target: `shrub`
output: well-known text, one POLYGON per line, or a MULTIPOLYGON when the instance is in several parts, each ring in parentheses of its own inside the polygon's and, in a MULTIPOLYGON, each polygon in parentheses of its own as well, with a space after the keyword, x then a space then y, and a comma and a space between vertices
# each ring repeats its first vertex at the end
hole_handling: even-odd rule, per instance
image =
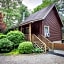
POLYGON ((2 38, 4 39, 0 39, 0 52, 8 52, 12 50, 13 46, 13 42, 10 41, 6 38, 2 38))
POLYGON ((25 53, 23 54, 28 53, 32 53, 33 47, 33 46, 32 42, 26 41, 28 42, 24 42, 20 43, 18 49, 19 49, 19 53, 25 53))
POLYGON ((9 55, 18 55, 19 53, 18 49, 13 49, 11 52, 4 54, 8 56, 9 55))
POLYGON ((3 35, 3 33, 0 33, 0 35, 3 35))
POLYGON ((0 35, 0 39, 5 38, 6 38, 6 35, 2 35, 4 34, 0 35))
POLYGON ((14 46, 18 46, 20 42, 24 40, 24 34, 22 32, 18 31, 11 31, 7 34, 7 38, 11 41, 14 42, 14 46))
POLYGON ((35 48, 33 52, 36 53, 42 53, 44 51, 40 48, 35 48))

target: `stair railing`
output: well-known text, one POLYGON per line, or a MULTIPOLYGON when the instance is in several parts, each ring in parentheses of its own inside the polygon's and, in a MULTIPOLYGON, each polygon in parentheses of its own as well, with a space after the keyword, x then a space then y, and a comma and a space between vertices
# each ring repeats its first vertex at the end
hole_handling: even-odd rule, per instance
POLYGON ((39 34, 38 36, 49 48, 53 50, 54 48, 54 43, 53 43, 45 37, 44 36, 39 34))
POLYGON ((41 49, 43 47, 44 49, 45 54, 46 53, 47 47, 45 43, 38 37, 34 34, 32 34, 32 40, 33 44, 35 41, 37 45, 38 43, 38 45, 41 49), (42 46, 42 45, 43 45, 43 46, 42 46))

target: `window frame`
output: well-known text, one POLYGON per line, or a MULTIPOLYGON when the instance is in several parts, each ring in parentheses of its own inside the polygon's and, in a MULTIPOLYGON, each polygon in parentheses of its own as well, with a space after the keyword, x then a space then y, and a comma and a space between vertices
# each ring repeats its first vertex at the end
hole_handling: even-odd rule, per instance
POLYGON ((45 28, 48 28, 48 32, 50 35, 50 27, 46 25, 44 25, 44 37, 45 35, 45 28))

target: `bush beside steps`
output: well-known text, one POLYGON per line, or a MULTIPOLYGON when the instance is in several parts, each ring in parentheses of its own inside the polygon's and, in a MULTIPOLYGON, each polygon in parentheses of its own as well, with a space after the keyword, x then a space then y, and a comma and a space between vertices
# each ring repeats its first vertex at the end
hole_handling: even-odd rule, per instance
POLYGON ((32 53, 32 52, 34 48, 32 42, 26 41, 21 43, 20 43, 18 48, 19 52, 20 53, 25 54, 32 53))
POLYGON ((21 43, 20 43, 18 48, 19 52, 19 53, 23 54, 34 53, 42 53, 44 51, 40 48, 34 47, 32 43, 33 42, 26 41, 21 43))

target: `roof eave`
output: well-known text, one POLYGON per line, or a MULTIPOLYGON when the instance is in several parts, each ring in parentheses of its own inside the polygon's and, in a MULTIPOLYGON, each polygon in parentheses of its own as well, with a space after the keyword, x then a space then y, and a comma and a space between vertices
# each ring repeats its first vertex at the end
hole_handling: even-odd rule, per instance
POLYGON ((37 20, 32 20, 27 22, 21 23, 19 26, 27 25, 28 24, 36 22, 41 20, 45 20, 43 19, 35 19, 37 20))
POLYGON ((19 26, 21 26, 29 24, 34 22, 35 21, 31 21, 29 22, 25 22, 20 24, 19 26))

